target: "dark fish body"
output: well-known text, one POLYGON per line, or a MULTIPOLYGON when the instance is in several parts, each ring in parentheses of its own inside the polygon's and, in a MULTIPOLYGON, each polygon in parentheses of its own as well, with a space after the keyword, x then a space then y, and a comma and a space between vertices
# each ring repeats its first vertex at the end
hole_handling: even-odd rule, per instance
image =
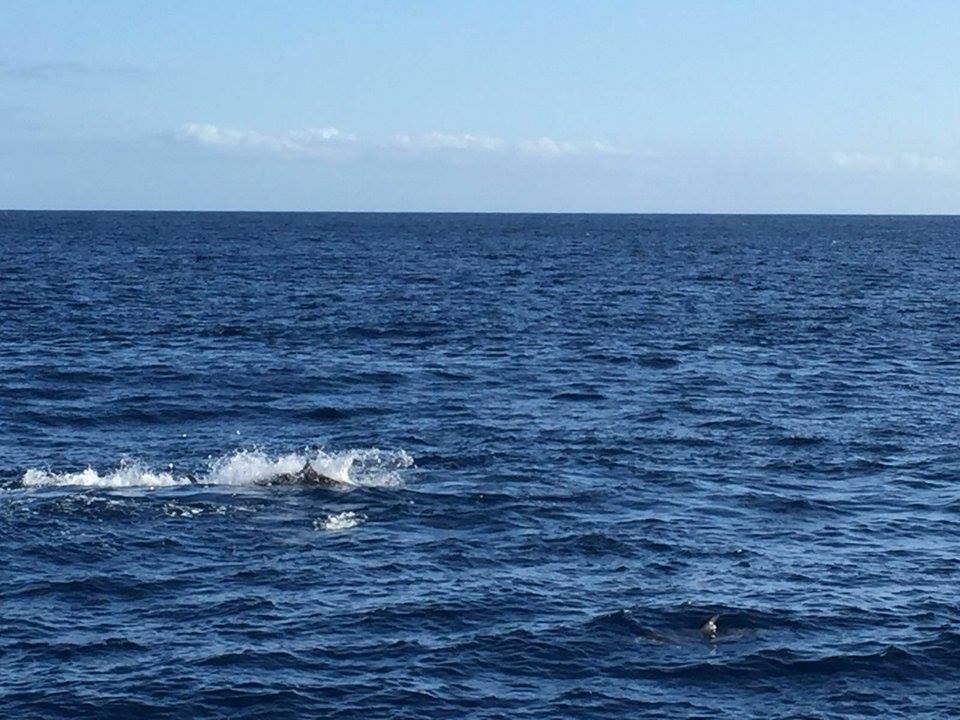
POLYGON ((304 467, 295 473, 282 473, 272 477, 257 482, 258 485, 294 485, 311 486, 330 487, 342 485, 342 482, 331 478, 320 473, 314 469, 310 463, 306 463, 304 467))

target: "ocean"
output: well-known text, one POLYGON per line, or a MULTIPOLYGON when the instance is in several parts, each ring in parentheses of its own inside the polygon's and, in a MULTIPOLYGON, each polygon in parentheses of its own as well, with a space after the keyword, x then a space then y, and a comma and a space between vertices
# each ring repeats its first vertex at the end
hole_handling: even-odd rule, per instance
POLYGON ((0 212, 0 717, 7 718, 801 718, 955 718, 960 689, 960 217, 33 212, 0 212), (268 483, 307 464, 339 482, 333 487, 268 483), (714 639, 698 629, 719 614, 714 639))

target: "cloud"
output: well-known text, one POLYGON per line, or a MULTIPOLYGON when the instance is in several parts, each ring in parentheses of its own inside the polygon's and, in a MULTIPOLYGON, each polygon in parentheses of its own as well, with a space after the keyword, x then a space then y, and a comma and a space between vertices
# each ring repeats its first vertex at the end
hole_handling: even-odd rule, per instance
POLYGON ((886 155, 856 152, 837 151, 833 153, 832 160, 834 165, 845 170, 867 172, 889 171, 905 169, 937 174, 952 174, 955 166, 943 157, 922 155, 914 153, 902 153, 886 155))
POLYGON ((523 140, 516 144, 518 149, 523 154, 537 157, 552 158, 578 156, 636 156, 636 153, 617 147, 605 142, 595 140, 581 143, 576 143, 554 139, 549 137, 541 137, 534 140, 523 140))
POLYGON ((518 143, 519 150, 524 154, 545 157, 554 157, 576 155, 582 154, 581 148, 571 142, 560 141, 547 137, 541 137, 535 140, 523 140, 518 143))
POLYGON ((403 149, 414 150, 462 150, 486 152, 502 150, 506 145, 505 141, 497 137, 467 133, 459 134, 433 131, 419 135, 400 134, 395 137, 396 144, 403 149))
POLYGON ((356 136, 333 127, 324 127, 270 134, 255 131, 224 128, 212 124, 200 123, 187 123, 180 129, 179 138, 204 146, 231 149, 239 149, 270 152, 294 155, 314 156, 328 154, 332 148, 357 142, 356 136))
POLYGON ((112 63, 90 63, 70 61, 51 61, 36 63, 18 63, 0 62, 0 76, 13 79, 41 81, 58 81, 100 77, 125 78, 132 79, 148 74, 145 68, 133 65, 112 63))
POLYGON ((926 172, 932 173, 947 174, 953 171, 951 163, 943 158, 936 156, 927 156, 910 153, 903 153, 900 157, 902 163, 908 167, 926 172))
POLYGON ((395 136, 395 145, 405 150, 417 151, 453 150, 486 153, 497 152, 501 153, 546 158, 598 155, 629 155, 629 153, 604 142, 594 141, 583 143, 575 143, 543 136, 535 139, 524 139, 509 141, 499 137, 468 133, 454 133, 433 131, 418 135, 403 134, 395 136))
POLYGON ((835 151, 832 158, 835 165, 841 168, 853 170, 869 170, 892 169, 893 164, 890 158, 882 156, 858 152, 835 151))
POLYGON ((386 141, 362 142, 354 135, 333 127, 324 127, 275 133, 228 128, 206 123, 191 122, 183 125, 177 135, 180 139, 197 145, 224 150, 243 150, 302 156, 328 156, 349 146, 367 155, 401 152, 407 154, 454 153, 473 156, 496 155, 503 157, 528 157, 545 159, 571 157, 606 156, 627 156, 632 154, 600 141, 577 143, 545 137, 529 140, 510 140, 486 134, 433 131, 417 134, 398 134, 386 141))

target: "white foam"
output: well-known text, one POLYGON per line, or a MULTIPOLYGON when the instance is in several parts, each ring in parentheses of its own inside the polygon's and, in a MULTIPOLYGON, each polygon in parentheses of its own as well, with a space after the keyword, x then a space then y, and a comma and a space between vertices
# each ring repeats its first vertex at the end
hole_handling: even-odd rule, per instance
POLYGON ((338 531, 352 528, 357 526, 366 520, 366 516, 354 512, 349 511, 330 515, 323 519, 318 519, 314 521, 314 528, 318 530, 331 531, 338 531))
POLYGON ((251 451, 241 450, 231 455, 222 457, 211 463, 209 471, 205 478, 199 478, 201 482, 218 485, 248 485, 263 481, 284 473, 296 473, 304 467, 306 458, 294 453, 286 454, 274 459, 260 451, 251 451))
POLYGON ((371 448, 328 453, 324 449, 272 456, 260 450, 240 450, 211 461, 207 472, 196 477, 174 474, 170 471, 155 471, 139 461, 122 461, 116 469, 102 473, 90 467, 80 472, 57 473, 44 469, 29 468, 21 478, 22 485, 30 487, 47 486, 71 486, 113 488, 141 487, 150 488, 188 485, 193 483, 232 486, 247 486, 262 482, 281 474, 296 474, 308 463, 318 472, 346 485, 372 487, 396 487, 404 484, 399 472, 414 465, 413 458, 404 451, 387 451, 371 448))
POLYGON ((163 513, 170 517, 185 518, 194 517, 203 514, 204 508, 197 506, 182 505, 174 502, 170 502, 165 504, 162 509, 163 513))
POLYGON ((332 454, 319 450, 309 462, 316 471, 333 479, 346 484, 368 487, 395 487, 404 485, 399 471, 412 467, 415 459, 404 451, 383 451, 376 448, 354 449, 332 454))
POLYGON ((70 473, 55 473, 41 469, 27 469, 22 478, 23 486, 59 486, 68 485, 73 486, 115 488, 134 487, 164 487, 188 483, 186 478, 176 478, 169 472, 155 472, 137 462, 124 461, 117 469, 102 475, 96 470, 89 467, 80 472, 70 473))

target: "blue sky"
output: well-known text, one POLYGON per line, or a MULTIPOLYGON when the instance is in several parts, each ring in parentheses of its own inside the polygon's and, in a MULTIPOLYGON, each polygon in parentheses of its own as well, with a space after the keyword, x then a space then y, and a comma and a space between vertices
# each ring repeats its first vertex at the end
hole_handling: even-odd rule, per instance
POLYGON ((0 208, 691 212, 960 213, 960 3, 866 1, 554 2, 138 2, 130 0, 0 2, 0 208))

